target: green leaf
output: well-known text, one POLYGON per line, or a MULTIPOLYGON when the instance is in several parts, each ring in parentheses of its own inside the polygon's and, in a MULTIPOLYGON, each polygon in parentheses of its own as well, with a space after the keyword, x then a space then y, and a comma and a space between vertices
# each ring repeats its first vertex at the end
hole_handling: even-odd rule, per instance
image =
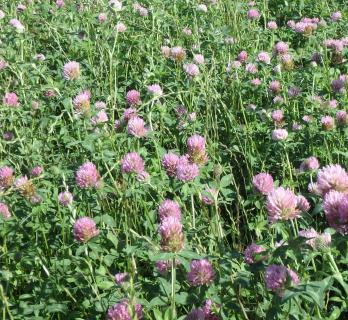
POLYGON ((163 320, 162 314, 161 313, 158 309, 154 309, 153 311, 155 318, 155 320, 163 320))
POLYGON ((111 281, 105 280, 98 282, 97 283, 98 288, 105 290, 107 290, 113 287, 115 287, 115 283, 111 281))
POLYGON ((220 188, 224 188, 228 186, 232 183, 232 174, 228 174, 230 175, 227 175, 221 178, 220 184, 220 188))

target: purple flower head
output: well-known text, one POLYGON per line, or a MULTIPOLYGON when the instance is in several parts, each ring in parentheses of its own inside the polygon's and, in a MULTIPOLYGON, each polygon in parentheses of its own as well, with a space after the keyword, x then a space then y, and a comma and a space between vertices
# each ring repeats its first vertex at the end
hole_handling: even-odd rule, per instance
POLYGON ((296 122, 294 124, 293 122, 292 129, 294 131, 300 131, 302 128, 302 126, 296 122))
POLYGON ((184 27, 182 31, 185 35, 190 36, 192 36, 192 30, 187 27, 184 27))
POLYGON ((302 120, 305 122, 309 123, 312 122, 313 119, 311 115, 307 115, 303 116, 302 120))
POLYGON ((332 21, 336 22, 342 19, 342 13, 339 11, 335 12, 333 12, 330 17, 332 21))
POLYGON ((73 100, 73 105, 77 114, 88 114, 88 113, 90 109, 90 101, 91 95, 90 91, 86 90, 77 95, 73 100))
POLYGON ((66 63, 63 68, 63 75, 66 80, 75 80, 79 78, 80 76, 80 65, 78 62, 74 61, 69 61, 71 62, 66 63))
POLYGON ((204 305, 202 308, 203 311, 205 315, 205 320, 218 320, 220 319, 218 315, 214 311, 218 312, 220 307, 221 306, 217 304, 212 301, 213 300, 207 299, 209 300, 206 300, 204 305))
POLYGON ((318 189, 323 196, 331 190, 335 190, 344 193, 348 193, 348 175, 345 169, 343 169, 340 165, 337 164, 333 165, 329 165, 324 167, 318 171, 317 181, 318 189))
POLYGON ((288 53, 289 49, 289 47, 287 43, 280 41, 281 42, 277 42, 274 47, 273 50, 276 55, 283 55, 288 53))
POLYGON ((283 110, 277 109, 279 110, 275 110, 271 113, 271 117, 273 121, 277 123, 281 123, 283 121, 284 117, 284 115, 283 110))
POLYGON ((44 54, 40 53, 36 54, 34 58, 36 59, 34 60, 40 61, 44 61, 46 58, 44 54))
POLYGON ((148 130, 145 126, 145 123, 143 119, 137 116, 134 116, 128 121, 127 130, 130 135, 140 138, 146 136, 148 132, 148 130))
POLYGON ((190 265, 190 270, 187 275, 188 280, 191 285, 194 286, 201 286, 203 285, 212 283, 215 277, 215 273, 213 267, 210 262, 206 259, 203 259, 199 260, 193 260, 190 265))
POLYGON ((170 53, 170 54, 173 60, 178 61, 183 61, 185 59, 186 55, 185 49, 179 46, 178 46, 171 48, 170 53))
POLYGON ((118 22, 115 27, 116 31, 120 33, 122 33, 126 31, 127 30, 127 26, 122 22, 118 22))
POLYGON ((252 20, 256 20, 260 18, 261 15, 260 14, 258 10, 254 9, 250 9, 247 14, 248 19, 252 20))
POLYGON ((145 171, 145 166, 144 161, 139 154, 135 152, 131 152, 131 153, 126 154, 122 160, 121 161, 121 169, 122 173, 134 173, 138 174, 145 171))
POLYGON ((278 28, 277 23, 274 21, 269 21, 267 24, 267 28, 270 30, 277 30, 278 28))
MULTIPOLYGON (((156 270, 162 275, 168 274, 166 273, 171 269, 172 265, 172 260, 165 261, 163 260, 159 260, 161 261, 157 261, 155 265, 156 266, 156 270)), ((179 260, 175 260, 175 264, 176 266, 180 265, 180 261, 179 260)))
POLYGON ((317 23, 314 23, 310 21, 302 21, 295 23, 295 24, 292 28, 295 32, 300 33, 306 35, 310 35, 313 31, 317 29, 317 23))
POLYGON ((58 202, 63 206, 67 206, 71 204, 73 200, 73 196, 69 191, 66 191, 59 193, 58 198, 58 202))
POLYGON ((289 189, 286 189, 282 187, 278 187, 269 192, 267 196, 266 206, 268 213, 268 218, 271 224, 279 220, 289 220, 294 219, 300 216, 300 211, 297 207, 298 204, 296 195, 289 189))
POLYGON ((136 90, 131 90, 127 92, 126 96, 126 100, 128 105, 133 106, 141 104, 140 96, 140 92, 136 90))
POLYGON ((137 3, 136 2, 133 6, 133 8, 137 11, 140 16, 144 17, 148 16, 148 9, 137 3))
POLYGON ((159 227, 159 231, 161 238, 161 249, 166 252, 178 252, 182 250, 184 246, 184 235, 182 229, 183 227, 180 221, 176 217, 172 216, 168 216, 162 220, 159 227))
MULTIPOLYGON (((107 314, 107 319, 110 320, 131 320, 133 319, 129 311, 130 306, 128 300, 125 299, 109 308, 107 314)), ((142 308, 140 304, 136 304, 134 307, 136 316, 138 320, 144 319, 143 318, 142 308)))
POLYGON ((148 183, 150 180, 150 174, 148 172, 144 171, 140 172, 139 172, 136 177, 139 182, 144 183, 148 183))
POLYGON ((310 209, 310 204, 307 199, 303 196, 301 195, 299 195, 296 197, 297 201, 297 209, 302 212, 308 212, 310 209))
POLYGON ((314 52, 312 55, 311 60, 312 62, 321 63, 323 58, 322 59, 322 55, 318 52, 314 52))
POLYGON ((247 62, 246 61, 248 58, 248 53, 246 51, 242 51, 238 54, 237 58, 237 62, 238 61, 241 63, 247 62))
POLYGON ((104 13, 100 13, 98 16, 98 21, 101 23, 105 22, 107 19, 107 14, 103 12, 104 13))
POLYGON ((196 64, 192 63, 188 63, 183 65, 183 68, 186 74, 191 78, 198 76, 200 73, 199 67, 196 64))
POLYGON ((280 104, 284 103, 284 99, 280 96, 278 95, 274 97, 273 102, 275 104, 280 104))
POLYGON ((180 157, 177 167, 176 174, 176 178, 181 181, 186 182, 194 180, 199 174, 199 168, 197 164, 195 163, 191 163, 189 162, 187 156, 182 156, 184 157, 180 157))
POLYGON ((40 176, 43 172, 43 168, 41 166, 37 166, 33 168, 32 169, 30 173, 30 174, 32 177, 36 177, 40 176))
POLYGON ((281 61, 282 65, 281 65, 283 69, 287 70, 291 70, 293 68, 294 64, 293 57, 289 54, 285 54, 281 56, 281 61))
POLYGON ((65 4, 63 0, 56 0, 56 2, 55 2, 57 7, 60 8, 64 6, 65 4))
POLYGON ((332 50, 336 53, 341 53, 343 50, 345 45, 343 41, 341 40, 333 39, 329 39, 324 41, 324 46, 332 50))
POLYGON ((166 198, 160 205, 158 209, 159 217, 160 221, 162 221, 166 218, 170 216, 175 218, 179 220, 181 220, 181 210, 179 204, 175 201, 167 199, 166 198))
POLYGON ((0 59, 0 71, 5 69, 8 65, 8 63, 4 60, 0 59))
POLYGON ((261 194, 266 195, 274 189, 274 184, 273 179, 271 175, 267 173, 259 173, 253 177, 253 182, 252 180, 254 190, 261 193, 261 194))
POLYGON ((175 177, 179 160, 179 156, 173 153, 169 152, 162 157, 161 163, 164 169, 169 177, 175 177))
POLYGON ((17 178, 14 183, 15 188, 18 190, 21 195, 28 198, 29 199, 35 195, 35 188, 31 180, 29 180, 27 176, 22 176, 18 178, 17 178))
POLYGON ((274 94, 278 94, 281 90, 281 85, 279 81, 275 80, 271 81, 268 88, 270 92, 274 94))
POLYGON ((14 134, 10 131, 5 131, 3 134, 3 138, 5 141, 9 141, 13 140, 14 136, 14 134))
POLYGON ((11 19, 9 23, 18 31, 16 32, 23 33, 25 31, 25 27, 23 25, 19 20, 15 19, 11 19))
POLYGON ((331 240, 331 235, 328 233, 319 233, 314 229, 313 228, 306 230, 302 230, 299 232, 299 236, 309 239, 305 242, 314 249, 319 250, 324 248, 330 246, 331 240))
POLYGON ((137 116, 137 110, 134 108, 128 108, 124 110, 123 119, 124 117, 125 122, 127 122, 132 118, 137 116))
POLYGON ((337 123, 341 125, 345 125, 348 124, 348 115, 346 111, 344 110, 340 110, 338 111, 337 111, 336 115, 336 119, 337 123))
POLYGON ((108 121, 108 117, 107 113, 103 110, 100 110, 96 115, 91 118, 91 123, 95 126, 99 124, 102 124, 107 122, 108 121))
POLYGON ((252 264, 257 263, 263 260, 262 258, 260 259, 255 260, 256 257, 254 256, 260 253, 266 251, 264 250, 266 249, 261 246, 254 243, 253 243, 247 247, 244 252, 244 259, 247 264, 252 264))
POLYGON ((300 281, 296 273, 293 271, 283 266, 279 265, 271 265, 266 268, 265 275, 265 280, 267 289, 275 293, 279 296, 282 297, 286 288, 292 284, 298 285, 300 281))
POLYGON ((84 243, 88 241, 99 234, 99 230, 98 230, 94 221, 94 220, 88 217, 84 217, 77 219, 73 227, 73 231, 75 239, 79 242, 84 243))
POLYGON ((159 97, 163 95, 163 92, 161 86, 158 84, 152 84, 147 87, 149 93, 157 97, 159 97))
POLYGON ((206 142, 205 138, 201 136, 196 134, 188 138, 187 142, 188 152, 191 161, 197 164, 203 164, 207 161, 207 157, 205 151, 205 146, 206 142))
POLYGON ((17 94, 13 92, 9 92, 8 94, 7 92, 3 98, 3 104, 10 107, 19 107, 19 100, 17 94))
POLYGON ((254 78, 256 79, 252 79, 250 82, 252 85, 256 87, 262 84, 261 80, 258 78, 254 78))
POLYGON ((161 52, 163 56, 167 58, 170 57, 171 53, 171 51, 170 47, 166 46, 161 46, 161 52))
POLYGON ((96 101, 94 105, 95 107, 95 109, 100 110, 102 110, 106 109, 106 103, 102 101, 96 101))
POLYGON ((9 219, 11 216, 11 214, 8 207, 5 203, 0 202, 0 217, 1 215, 3 219, 9 219))
POLYGON ((91 162, 86 162, 80 166, 76 172, 75 179, 78 186, 83 189, 92 188, 97 188, 100 186, 101 180, 100 175, 95 165, 91 162))
POLYGON ((331 82, 331 86, 332 90, 336 93, 343 93, 345 88, 345 82, 344 80, 339 78, 340 79, 336 79, 331 82))
POLYGON ((339 232, 346 234, 348 233, 348 196, 338 191, 332 190, 325 195, 323 203, 323 207, 326 218, 330 226, 339 232))
POLYGON ((14 185, 17 189, 21 189, 22 188, 28 183, 28 179, 27 176, 22 176, 18 178, 17 178, 14 183, 14 185))
POLYGON ((318 159, 316 157, 312 156, 303 161, 300 166, 300 171, 310 171, 319 169, 320 165, 318 159))
POLYGON ((214 189, 216 188, 211 188, 207 187, 202 195, 202 202, 207 205, 213 205, 215 203, 215 199, 217 199, 218 194, 218 190, 214 189))
POLYGON ((318 187, 318 184, 316 183, 312 183, 314 182, 308 184, 308 191, 313 194, 320 196, 321 196, 321 192, 318 187))
POLYGON ((280 141, 284 140, 288 137, 288 133, 286 129, 276 129, 272 131, 272 140, 276 141, 280 141))
POLYGON ((266 52, 260 52, 257 57, 257 61, 262 62, 266 64, 270 64, 271 59, 269 54, 266 52))
POLYGON ((195 60, 193 61, 199 65, 202 64, 204 64, 205 60, 203 55, 201 54, 194 54, 193 60, 195 60))
POLYGON ((115 280, 116 284, 120 286, 129 281, 130 277, 128 273, 126 272, 122 272, 124 273, 119 273, 115 274, 115 280))
POLYGON ((13 174, 14 172, 12 168, 7 166, 5 166, 0 168, 0 190, 6 188, 10 187, 13 184, 14 178, 13 174))
POLYGON ((54 89, 47 89, 46 91, 45 89, 44 96, 46 98, 52 98, 56 96, 56 93, 54 89))
POLYGON ((301 90, 300 88, 296 87, 289 87, 288 91, 288 95, 290 98, 294 98, 298 96, 300 94, 301 90))
POLYGON ((245 68, 246 72, 252 74, 256 74, 258 72, 257 65, 253 63, 248 63, 245 68))
POLYGON ((193 309, 186 317, 185 320, 205 320, 206 318, 206 316, 204 312, 201 308, 195 308, 197 309, 193 309))

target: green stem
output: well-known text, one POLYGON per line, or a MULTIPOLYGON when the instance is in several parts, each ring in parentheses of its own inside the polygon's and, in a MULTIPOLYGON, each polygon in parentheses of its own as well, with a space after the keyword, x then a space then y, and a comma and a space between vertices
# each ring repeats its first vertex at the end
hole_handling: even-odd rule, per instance
POLYGON ((192 218, 193 227, 195 230, 196 222, 195 215, 194 200, 193 194, 191 194, 191 202, 192 218))
POLYGON ((176 274, 176 270, 175 261, 176 263, 175 255, 172 260, 171 273, 171 320, 175 320, 176 319, 175 296, 175 290, 176 274))
MULTIPOLYGON (((5 307, 3 310, 3 316, 5 316, 5 309, 6 309, 7 312, 11 320, 13 320, 13 317, 9 309, 9 306, 7 298, 4 293, 4 291, 2 286, 0 283, 0 287, 1 299, 3 302, 5 306, 5 307)), ((5 319, 7 317, 4 317, 4 318, 5 319)))
POLYGON ((330 251, 328 254, 327 252, 327 257, 329 258, 330 266, 334 274, 334 278, 339 282, 344 289, 347 297, 348 297, 348 285, 344 282, 343 277, 332 255, 330 251))

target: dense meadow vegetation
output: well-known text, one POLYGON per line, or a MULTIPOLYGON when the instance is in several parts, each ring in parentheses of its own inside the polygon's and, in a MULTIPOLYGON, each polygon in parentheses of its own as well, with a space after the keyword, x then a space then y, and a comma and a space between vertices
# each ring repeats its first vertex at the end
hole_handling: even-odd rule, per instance
POLYGON ((100 319, 117 320, 150 319, 158 320, 279 319, 348 319, 348 174, 347 169, 348 103, 348 8, 345 0, 263 0, 249 2, 240 0, 125 0, 50 0, 0 0, 0 319, 100 319))

